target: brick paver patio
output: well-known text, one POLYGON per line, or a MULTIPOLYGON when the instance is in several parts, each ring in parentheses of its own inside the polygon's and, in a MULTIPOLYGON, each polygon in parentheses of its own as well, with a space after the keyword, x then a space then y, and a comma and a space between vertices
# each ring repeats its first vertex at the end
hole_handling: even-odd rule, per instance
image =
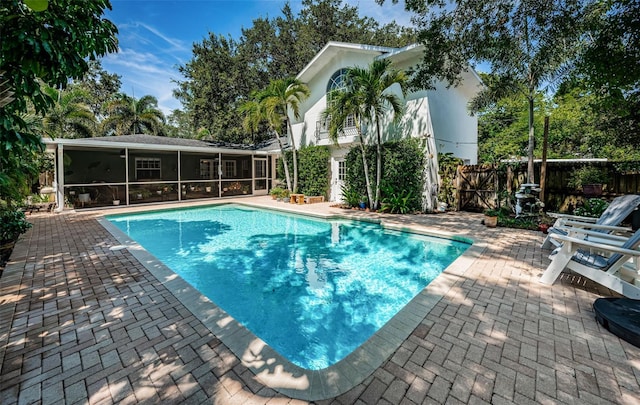
MULTIPOLYGON (((10 262, 0 280, 0 404, 59 403, 163 403, 276 404, 301 403, 264 386, 228 348, 95 219, 99 213, 35 214, 28 217, 34 226, 17 245, 10 262)), ((549 261, 539 246, 543 236, 540 232, 482 227, 481 215, 465 213, 446 214, 391 217, 394 222, 427 226, 433 229, 467 236, 486 242, 487 247, 463 276, 454 276, 453 285, 406 340, 373 374, 344 394, 318 403, 329 404, 460 404, 522 404, 535 403, 640 404, 640 349, 622 341, 596 323, 591 306, 595 298, 611 293, 575 276, 565 275, 552 288, 539 284, 537 280, 549 261)), ((372 216, 376 214, 337 210, 326 204, 314 204, 294 209, 372 216)), ((258 197, 242 200, 261 205, 289 205, 258 197)))

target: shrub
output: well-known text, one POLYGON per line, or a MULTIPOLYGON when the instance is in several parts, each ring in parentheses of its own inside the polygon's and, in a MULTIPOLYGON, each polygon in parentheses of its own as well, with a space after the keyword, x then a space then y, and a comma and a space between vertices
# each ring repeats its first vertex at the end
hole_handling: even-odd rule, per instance
POLYGON ((399 192, 394 191, 391 187, 385 187, 384 192, 385 197, 382 200, 382 205, 380 211, 384 212, 393 213, 405 214, 411 212, 413 208, 411 203, 413 199, 412 192, 404 190, 399 192))
POLYGON ((605 211, 609 204, 607 201, 597 198, 591 198, 587 199, 581 207, 577 207, 574 211, 574 215, 580 216, 593 217, 597 218, 601 216, 604 211, 605 211))
POLYGON ((298 151, 298 188, 299 192, 307 195, 327 197, 330 181, 330 152, 328 147, 324 146, 311 146, 303 148, 298 151))
MULTIPOLYGON (((388 198, 393 198, 392 195, 407 197, 408 211, 419 210, 422 204, 421 198, 423 183, 424 156, 419 139, 407 139, 383 144, 381 191, 381 202, 388 198), (391 194, 387 195, 385 189, 391 190, 391 194)), ((346 176, 346 183, 349 189, 356 191, 360 195, 366 195, 366 186, 360 146, 355 146, 350 150, 345 159, 347 169, 346 176)), ((375 146, 371 145, 365 147, 372 190, 374 193, 376 174, 376 159, 375 146)))
POLYGON ((593 184, 605 184, 609 181, 609 177, 607 172, 605 168, 598 167, 592 166, 584 166, 573 170, 570 178, 568 183, 569 187, 576 189, 581 189, 584 185, 593 184))
POLYGON ((0 244, 5 244, 15 240, 23 233, 27 231, 32 225, 31 223, 27 222, 24 212, 17 210, 4 210, 0 212, 0 244))
POLYGON ((357 207, 361 199, 360 194, 358 191, 350 187, 343 185, 341 189, 342 193, 342 198, 345 204, 351 207, 357 207))

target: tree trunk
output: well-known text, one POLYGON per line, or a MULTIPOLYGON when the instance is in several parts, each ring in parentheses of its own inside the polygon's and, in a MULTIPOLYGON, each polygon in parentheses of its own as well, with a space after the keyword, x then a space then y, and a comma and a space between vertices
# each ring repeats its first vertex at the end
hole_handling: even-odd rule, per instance
POLYGON ((375 198, 373 204, 371 208, 377 210, 380 198, 380 187, 382 167, 382 159, 380 125, 378 116, 376 119, 376 130, 377 134, 376 149, 376 175, 375 198))
POLYGON ((287 125, 289 133, 289 137, 292 150, 293 178, 293 186, 292 190, 295 194, 299 191, 297 189, 298 187, 298 172, 297 157, 297 153, 295 144, 292 131, 292 127, 288 118, 287 119, 287 125))
POLYGON ((362 135, 361 129, 361 125, 360 125, 358 120, 356 120, 356 129, 359 137, 362 156, 364 176, 365 176, 365 180, 367 191, 367 197, 370 203, 373 201, 372 196, 373 198, 371 187, 369 175, 368 165, 366 157, 366 153, 364 139, 362 135))
POLYGON ((279 144, 283 163, 284 167, 286 183, 287 183, 287 188, 289 192, 292 192, 290 175, 285 153, 281 138, 276 130, 274 132, 277 140, 279 144))
POLYGON ((527 155, 528 159, 527 178, 528 183, 535 183, 534 162, 535 134, 534 131, 534 91, 530 91, 528 99, 529 113, 529 135, 527 155))

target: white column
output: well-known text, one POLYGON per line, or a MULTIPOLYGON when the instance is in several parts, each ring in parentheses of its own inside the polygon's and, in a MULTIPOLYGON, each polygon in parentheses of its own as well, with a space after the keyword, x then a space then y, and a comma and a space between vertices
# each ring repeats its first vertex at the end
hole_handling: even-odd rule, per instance
POLYGON ((64 192, 64 153, 62 144, 57 144, 57 167, 54 173, 54 188, 56 204, 57 205, 55 211, 58 212, 63 212, 65 203, 64 192))

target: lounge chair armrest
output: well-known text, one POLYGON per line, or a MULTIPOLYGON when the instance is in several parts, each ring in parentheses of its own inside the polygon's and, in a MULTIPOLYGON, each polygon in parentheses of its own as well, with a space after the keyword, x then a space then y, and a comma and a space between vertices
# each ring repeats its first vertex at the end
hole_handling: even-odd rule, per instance
POLYGON ((632 229, 628 227, 613 226, 609 225, 590 224, 579 222, 569 220, 562 223, 563 224, 556 227, 559 228, 579 228, 598 229, 610 231, 621 232, 633 233, 632 229))
POLYGON ((628 237, 619 235, 609 234, 604 233, 586 229, 580 229, 566 228, 562 230, 567 231, 567 236, 581 238, 579 239, 584 239, 584 237, 588 237, 589 240, 594 241, 594 239, 598 239, 598 241, 607 244, 614 244, 618 245, 622 244, 628 240, 628 237))
POLYGON ((623 248, 613 245, 590 241, 559 234, 549 234, 550 237, 566 242, 590 248, 599 249, 599 250, 631 256, 640 257, 640 251, 623 248))
POLYGON ((599 218, 580 216, 572 215, 568 214, 552 213, 548 213, 548 215, 554 218, 570 220, 583 222, 590 223, 595 223, 598 219, 599 218))

